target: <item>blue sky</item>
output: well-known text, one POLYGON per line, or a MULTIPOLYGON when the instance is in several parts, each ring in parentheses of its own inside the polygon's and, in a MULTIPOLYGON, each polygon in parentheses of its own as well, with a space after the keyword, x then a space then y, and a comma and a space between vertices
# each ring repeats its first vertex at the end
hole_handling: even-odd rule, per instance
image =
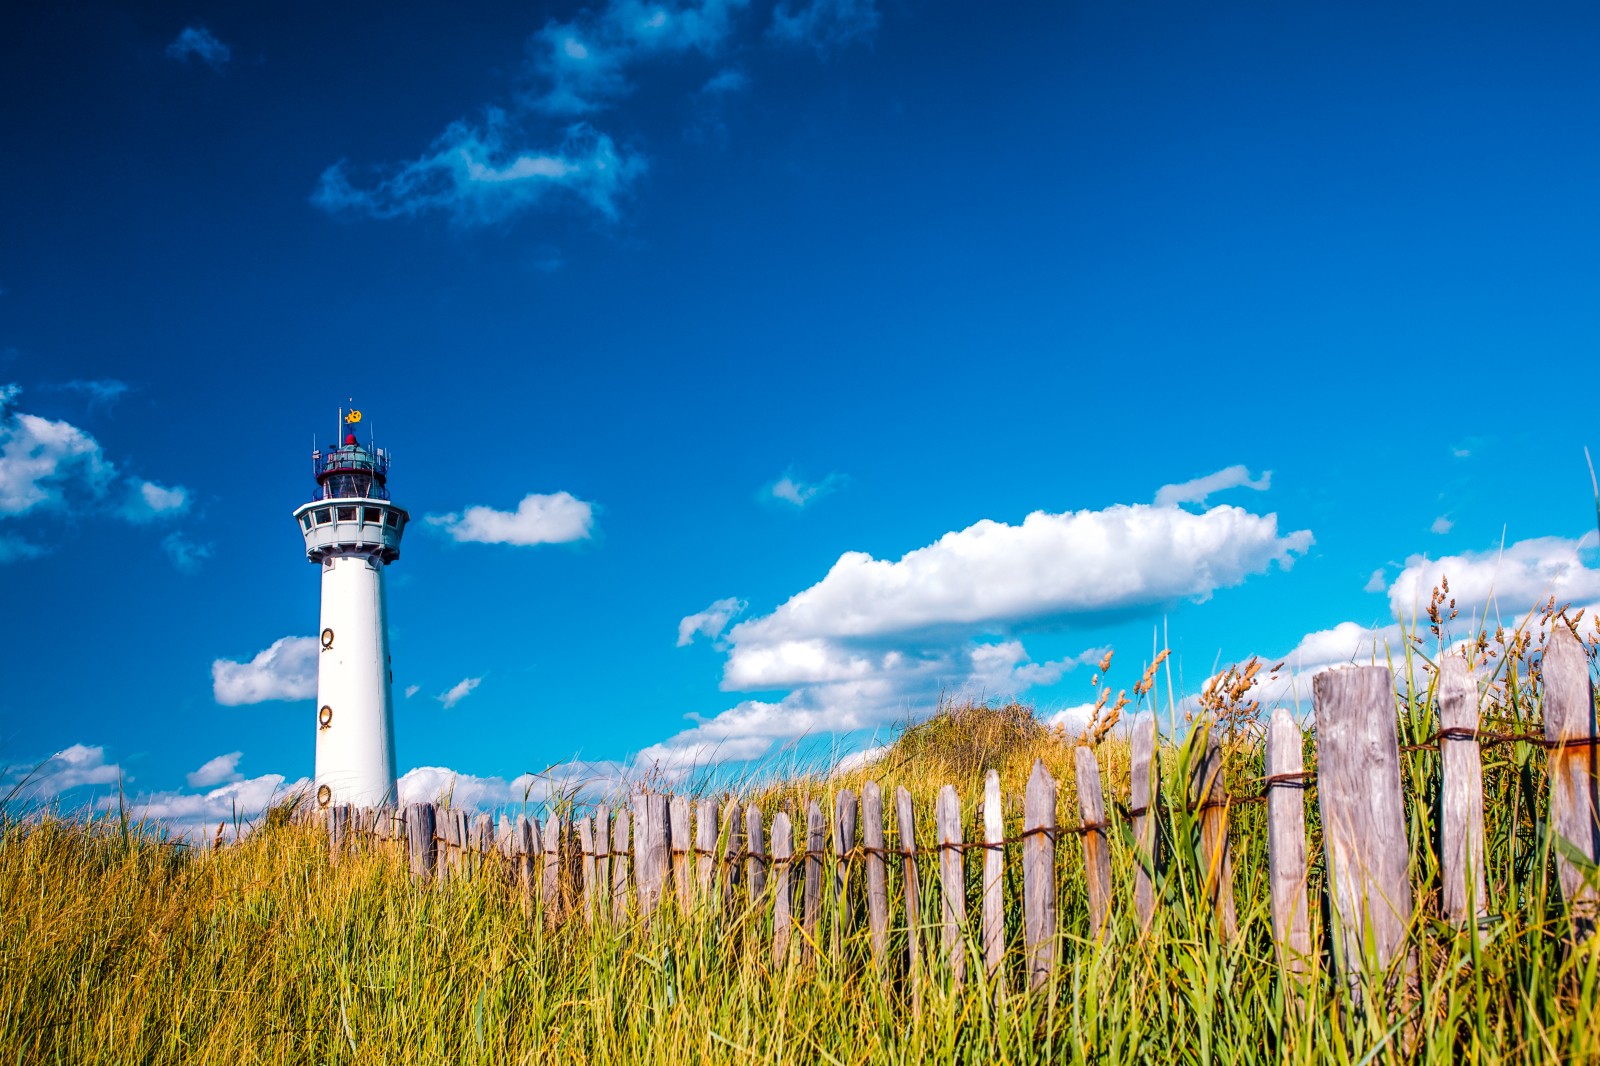
POLYGON ((1309 669, 1361 655, 1446 572, 1465 612, 1520 613, 1543 594, 1600 602, 1589 471, 1600 236, 1597 17, 1589 5, 772 2, 611 0, 586 6, 50 5, 0 14, 0 583, 0 766, 35 768, 33 798, 96 803, 121 784, 149 812, 189 827, 259 803, 310 773, 314 724, 304 641, 316 628, 318 583, 289 513, 311 493, 309 451, 351 396, 394 459, 393 496, 417 518, 390 577, 399 761, 416 795, 450 780, 485 805, 521 795, 529 770, 687 764, 866 747, 946 694, 1023 698, 1071 721, 1094 696, 1092 659, 1117 649, 1108 684, 1129 689, 1164 626, 1183 695, 1219 666, 1257 653, 1309 669))

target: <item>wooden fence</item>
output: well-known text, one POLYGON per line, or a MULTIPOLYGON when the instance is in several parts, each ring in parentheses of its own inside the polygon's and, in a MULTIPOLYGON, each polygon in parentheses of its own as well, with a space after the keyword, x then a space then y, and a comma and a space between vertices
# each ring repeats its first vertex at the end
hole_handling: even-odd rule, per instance
POLYGON ((322 811, 335 857, 374 838, 403 848, 418 881, 447 882, 492 870, 513 880, 536 922, 649 923, 665 907, 771 914, 770 951, 781 961, 857 950, 871 965, 916 981, 936 970, 959 986, 979 966, 990 982, 1047 985, 1062 949, 1061 857, 1070 846, 1080 851, 1088 922, 1078 933, 1093 943, 1103 936, 1113 910, 1126 905, 1142 930, 1155 920, 1166 862, 1160 820, 1181 814, 1197 839, 1202 898, 1223 941, 1239 937, 1228 829, 1231 807, 1265 803, 1271 927, 1284 979, 1307 981, 1326 964, 1312 929, 1328 914, 1329 964, 1360 996, 1375 978, 1402 990, 1414 985, 1413 891, 1402 780, 1402 753, 1427 748, 1440 755, 1438 826, 1441 918, 1464 928, 1486 914, 1481 745, 1527 742, 1548 749, 1549 827, 1564 842, 1551 849, 1573 936, 1591 935, 1600 898, 1583 869, 1600 855, 1595 706, 1586 652, 1567 627, 1557 625, 1542 658, 1544 733, 1511 735, 1480 731, 1477 687, 1463 658, 1444 658, 1436 687, 1440 730, 1424 744, 1399 745, 1393 675, 1385 667, 1345 667, 1313 678, 1317 771, 1304 770, 1302 732, 1285 709, 1274 711, 1267 728, 1261 793, 1234 797, 1225 790, 1219 738, 1203 734, 1187 752, 1187 796, 1164 800, 1155 720, 1142 714, 1132 724, 1130 795, 1110 816, 1095 753, 1085 746, 1075 750, 1077 823, 1057 824, 1057 783, 1039 762, 1025 785, 1019 831, 1007 837, 999 778, 989 771, 973 839, 964 837, 961 799, 951 785, 939 789, 930 822, 903 788, 886 798, 875 783, 835 794, 830 818, 815 800, 795 815, 722 801, 641 792, 615 811, 603 804, 579 819, 490 816, 425 804, 375 810, 335 807, 322 811), (1306 803, 1314 790, 1319 807, 1326 902, 1311 897, 1306 803), (1112 843, 1134 851, 1131 900, 1113 897, 1112 843), (1020 906, 1006 907, 1007 857, 1020 860, 1020 906), (886 837, 885 802, 892 800, 896 839, 886 837), (890 959, 891 894, 894 902, 897 955, 890 959), (867 936, 854 935, 864 915, 867 936))

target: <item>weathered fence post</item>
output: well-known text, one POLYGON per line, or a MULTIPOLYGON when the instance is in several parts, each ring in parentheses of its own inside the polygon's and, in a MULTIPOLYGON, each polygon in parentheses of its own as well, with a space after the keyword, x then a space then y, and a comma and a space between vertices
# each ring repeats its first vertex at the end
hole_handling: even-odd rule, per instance
POLYGON ((741 854, 743 850, 743 823, 740 804, 729 797, 722 810, 722 830, 724 838, 722 870, 720 875, 722 904, 724 911, 733 910, 737 904, 737 890, 741 875, 741 854))
POLYGON ((1233 872, 1228 838, 1229 798, 1226 789, 1222 748, 1214 725, 1204 727, 1204 750, 1194 758, 1191 777, 1190 800, 1200 822, 1201 859, 1205 870, 1205 892, 1212 905, 1223 939, 1229 941, 1236 939, 1238 931, 1233 886, 1233 872))
POLYGON ((670 842, 672 876, 677 894, 678 904, 681 914, 688 915, 693 910, 693 841, 689 800, 683 796, 673 796, 669 802, 670 842))
POLYGON ((862 790, 862 829, 868 917, 872 957, 875 966, 882 970, 887 944, 888 924, 887 872, 881 790, 875 781, 867 781, 862 790))
POLYGON ((538 823, 524 814, 519 814, 514 829, 510 851, 517 879, 524 903, 525 913, 531 913, 536 897, 537 866, 535 857, 539 851, 539 830, 538 823))
POLYGON ((1581 940, 1592 935, 1600 915, 1600 890, 1587 880, 1573 853, 1592 866, 1600 855, 1600 799, 1597 795, 1597 772, 1596 717, 1587 657, 1580 642, 1560 619, 1554 619, 1540 670, 1544 685, 1543 707, 1546 739, 1556 745, 1547 757, 1547 774, 1550 784, 1550 830, 1564 846, 1557 845, 1555 861, 1562 898, 1568 907, 1574 935, 1581 940))
POLYGON ((626 916, 628 899, 628 878, 630 863, 630 819, 627 807, 621 807, 616 811, 613 835, 612 860, 612 889, 611 896, 613 921, 621 925, 626 916))
POLYGON ((701 905, 707 905, 711 898, 717 838, 716 802, 704 797, 695 806, 695 857, 701 905))
POLYGON ((491 868, 491 858, 495 852, 495 823, 493 818, 486 814, 480 814, 473 820, 471 842, 478 869, 485 876, 491 868))
POLYGON ((1266 733, 1265 757, 1268 833, 1268 874, 1273 930, 1281 967, 1289 977, 1299 978, 1309 973, 1313 965, 1307 895, 1307 847, 1305 809, 1305 780, 1296 777, 1304 773, 1302 734, 1287 708, 1281 706, 1273 710, 1266 733))
POLYGON ((901 846, 903 879, 908 933, 908 972, 911 985, 915 988, 921 978, 922 962, 923 927, 920 912, 920 885, 916 859, 916 840, 912 799, 908 790, 897 786, 896 793, 897 830, 901 846))
POLYGON ((586 924, 593 925, 595 918, 597 869, 593 826, 591 817, 585 816, 577 821, 578 834, 581 852, 582 894, 582 909, 586 924))
POLYGON ((1106 833, 1107 823, 1100 773, 1094 750, 1086 746, 1078 746, 1073 753, 1090 917, 1091 936, 1098 940, 1107 926, 1111 889, 1110 859, 1106 833))
POLYGON ((835 796, 833 830, 834 868, 834 895, 833 950, 838 957, 853 926, 848 890, 856 840, 857 806, 855 794, 850 789, 843 789, 835 796))
POLYGON ((455 827, 455 842, 460 865, 461 877, 469 879, 476 871, 478 864, 471 855, 472 844, 471 817, 467 811, 459 809, 454 811, 455 827))
POLYGON ((541 896, 546 927, 553 928, 558 919, 561 902, 560 882, 562 869, 560 851, 563 826, 561 817, 553 811, 545 819, 543 847, 544 854, 541 896))
POLYGON ((775 963, 782 964, 787 958, 792 925, 790 877, 793 851, 793 832, 788 814, 779 810, 772 820, 770 852, 773 864, 772 874, 774 903, 773 936, 773 957, 775 963))
POLYGON ((412 876, 424 881, 431 880, 434 876, 437 857, 437 845, 434 807, 430 804, 414 803, 408 809, 406 823, 408 852, 412 876))
POLYGON ((1338 933, 1335 939, 1337 965, 1359 997, 1361 975, 1376 976, 1401 963, 1405 987, 1414 987, 1415 963, 1406 948, 1406 936, 1414 911, 1407 869, 1409 859, 1396 728, 1393 674, 1384 666, 1338 668, 1325 671, 1312 678, 1318 742, 1318 790, 1324 845, 1338 933))
POLYGON ((1440 662, 1437 695, 1441 759, 1440 823, 1442 902, 1447 919, 1462 926, 1487 913, 1485 860, 1483 778, 1477 734, 1480 720, 1477 688, 1466 660, 1460 654, 1446 654, 1440 662))
POLYGON ((1150 929, 1155 906, 1154 883, 1162 868, 1159 834, 1159 814, 1160 777, 1157 762, 1157 724, 1154 715, 1147 712, 1134 717, 1131 732, 1131 767, 1130 798, 1132 829, 1135 847, 1134 899, 1141 932, 1150 929))
POLYGON ((596 919, 603 922, 611 917, 611 849, 612 819, 609 805, 601 804, 596 807, 595 820, 595 868, 596 874, 595 911, 596 919))
POLYGON ((639 913, 643 922, 647 925, 666 891, 670 859, 670 826, 668 797, 650 791, 634 797, 636 877, 639 913))
POLYGON ((998 772, 990 768, 986 773, 983 806, 984 841, 983 862, 982 930, 985 966, 989 975, 1003 987, 1003 974, 999 971, 1004 955, 1004 854, 1003 803, 998 772))
POLYGON ((936 819, 941 885, 942 947, 948 960, 953 982, 958 988, 965 979, 965 951, 964 934, 966 922, 964 847, 959 798, 953 786, 945 785, 937 792, 936 819))
POLYGON ((1025 957, 1030 988, 1038 988, 1048 983, 1054 965, 1058 932, 1055 856, 1057 784, 1041 760, 1036 760, 1026 787, 1024 800, 1023 887, 1025 957))
POLYGON ((746 839, 748 852, 746 860, 746 878, 749 902, 753 907, 761 900, 765 892, 766 878, 763 823, 761 811, 752 803, 745 810, 746 839))
POLYGON ((818 946, 817 931, 821 911, 823 859, 826 842, 826 820, 817 802, 813 799, 807 807, 807 826, 805 842, 802 923, 803 938, 801 948, 802 959, 810 959, 818 946))

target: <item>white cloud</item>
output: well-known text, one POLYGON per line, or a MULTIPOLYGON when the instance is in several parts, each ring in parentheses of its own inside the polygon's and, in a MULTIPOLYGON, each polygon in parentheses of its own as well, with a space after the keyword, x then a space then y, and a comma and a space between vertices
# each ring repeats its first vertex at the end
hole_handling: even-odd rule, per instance
POLYGON ((459 513, 427 515, 425 520, 432 525, 441 528, 458 542, 501 543, 524 546, 552 543, 564 543, 590 538, 593 526, 593 506, 564 491, 549 495, 530 494, 521 501, 515 512, 498 511, 485 506, 472 506, 459 513))
POLYGON ((874 745, 862 750, 845 755, 836 762, 834 769, 834 774, 845 774, 864 767, 874 764, 882 759, 891 749, 891 745, 874 745))
POLYGON ((1442 515, 1435 518, 1430 526, 1430 531, 1435 534, 1447 534, 1453 529, 1454 523, 1448 516, 1442 515))
POLYGON ((0 535, 0 564, 35 558, 45 554, 44 548, 22 538, 10 535, 0 535))
POLYGON ((1363 587, 1363 591, 1371 593, 1387 591, 1388 583, 1384 568, 1380 568, 1374 570, 1363 587))
POLYGON ((461 120, 451 123, 423 156, 406 164, 379 169, 374 181, 363 188, 353 184, 343 161, 324 170, 311 202, 329 213, 349 212, 382 220, 440 213, 465 226, 494 223, 559 196, 573 197, 607 218, 616 218, 619 200, 645 169, 644 157, 618 149, 611 137, 581 123, 569 128, 562 143, 551 148, 516 147, 517 129, 503 110, 490 109, 481 125, 461 120))
POLYGON ((470 677, 462 680, 443 693, 435 697, 447 710, 451 709, 480 685, 483 677, 470 677))
POLYGON ((70 790, 89 785, 115 785, 122 775, 120 766, 106 761, 104 747, 74 744, 47 759, 26 765, 6 768, 0 775, 0 798, 27 803, 49 801, 70 790))
POLYGON ((180 532, 174 531, 165 536, 161 541, 161 545, 176 569, 183 573, 196 573, 202 562, 213 555, 213 546, 209 543, 200 543, 193 541, 180 532))
POLYGON ((1493 605, 1509 618, 1517 618, 1554 595, 1558 603, 1586 604, 1600 598, 1600 570, 1584 563, 1595 554, 1580 541, 1557 537, 1525 539, 1500 550, 1461 553, 1432 560, 1420 555, 1411 556, 1388 592, 1393 615, 1407 620, 1425 615, 1432 588, 1448 577, 1451 594, 1461 615, 1484 617, 1493 605))
POLYGON ((509 779, 497 776, 478 776, 439 766, 415 767, 402 775, 397 782, 399 804, 435 802, 448 796, 453 807, 487 811, 502 808, 544 803, 556 794, 569 795, 578 790, 614 791, 627 780, 625 771, 615 763, 567 762, 538 774, 524 773, 509 779))
POLYGON ((817 499, 829 494, 843 485, 845 478, 838 473, 831 473, 819 482, 807 482, 799 479, 791 469, 765 489, 765 495, 772 499, 803 508, 817 499))
POLYGON ((18 516, 37 509, 62 508, 74 494, 102 498, 116 476, 115 466, 106 460, 94 437, 64 421, 53 421, 15 410, 14 403, 21 390, 15 385, 0 386, 0 516, 18 516))
POLYGON ((55 389, 84 394, 88 399, 88 405, 91 410, 98 408, 109 409, 132 388, 126 383, 116 379, 76 379, 46 386, 55 389))
POLYGON ((869 37, 876 29, 881 19, 874 0, 780 0, 775 9, 768 33, 775 40, 794 43, 807 43, 821 51, 869 37))
POLYGON ((679 621, 677 647, 688 646, 698 634, 714 641, 718 638, 731 620, 746 609, 748 603, 737 598, 730 597, 716 601, 702 611, 686 616, 679 621))
POLYGON ((702 94, 712 95, 729 94, 743 91, 750 87, 750 77, 740 68, 726 68, 721 70, 706 82, 700 90, 702 94))
POLYGON ((1279 534, 1276 515, 1258 516, 1231 506, 1196 514, 1174 507, 1116 506, 1100 511, 1031 514, 1018 526, 985 520, 890 562, 855 552, 844 554, 823 579, 766 615, 736 624, 726 632, 724 690, 787 693, 774 698, 748 699, 714 716, 689 715, 691 727, 638 753, 636 765, 680 768, 763 757, 779 742, 846 733, 884 725, 935 705, 940 693, 978 698, 1013 695, 1058 681, 1069 671, 1100 658, 1102 647, 1054 661, 1035 662, 1014 632, 1025 628, 1092 624, 1100 619, 1160 609, 1183 599, 1200 600, 1276 565, 1286 567, 1313 542, 1309 530, 1279 534))
POLYGON ((213 69, 219 69, 231 59, 231 48, 202 26, 185 27, 166 48, 165 55, 174 60, 185 61, 191 57, 201 60, 213 69))
POLYGON ((415 696, 420 690, 420 686, 415 684, 406 686, 404 693, 405 699, 409 699, 415 696))
POLYGON ((314 698, 316 691, 319 645, 314 637, 285 637, 278 640, 247 663, 223 659, 216 659, 212 666, 214 697, 217 703, 228 706, 251 704, 272 700, 296 700, 314 698))
POLYGON ((184 513, 189 508, 190 500, 188 490, 180 486, 169 488, 143 478, 130 478, 126 483, 127 497, 120 511, 121 516, 133 523, 140 524, 184 513))
MULTIPOLYGON (((200 843, 213 839, 220 824, 225 840, 235 839, 235 826, 245 830, 258 820, 267 807, 307 793, 311 782, 303 777, 291 783, 281 774, 269 774, 247 779, 239 778, 201 792, 161 791, 132 797, 128 805, 129 816, 136 822, 159 823, 174 836, 200 843)), ((115 809, 116 800, 103 800, 97 805, 104 809, 115 809)))
POLYGON ((186 775, 187 782, 191 788, 209 787, 241 781, 243 776, 237 772, 236 767, 242 753, 236 751, 217 756, 207 761, 194 771, 186 775))
POLYGON ((1265 471, 1258 480, 1253 480, 1247 467, 1239 464, 1181 483, 1166 485, 1158 490, 1154 502, 1157 507, 1170 507, 1188 503, 1204 505, 1210 495, 1230 489, 1243 487, 1258 491, 1264 491, 1270 488, 1272 471, 1265 471))

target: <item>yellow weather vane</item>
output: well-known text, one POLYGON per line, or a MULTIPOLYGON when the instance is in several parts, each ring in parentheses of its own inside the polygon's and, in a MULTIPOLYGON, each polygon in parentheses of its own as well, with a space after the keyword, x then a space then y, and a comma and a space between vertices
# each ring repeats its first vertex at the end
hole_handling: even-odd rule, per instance
POLYGON ((360 423, 363 414, 358 410, 353 409, 345 416, 345 423, 350 424, 360 423))

